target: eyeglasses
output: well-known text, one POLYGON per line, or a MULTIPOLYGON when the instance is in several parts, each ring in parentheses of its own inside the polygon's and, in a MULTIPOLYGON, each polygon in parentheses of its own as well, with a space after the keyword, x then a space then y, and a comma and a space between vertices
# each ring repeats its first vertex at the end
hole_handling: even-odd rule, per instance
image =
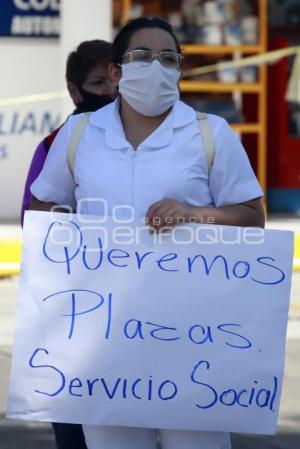
POLYGON ((124 55, 123 59, 124 63, 129 62, 135 63, 136 65, 143 66, 147 66, 151 64, 154 59, 158 59, 163 66, 167 68, 179 70, 183 59, 182 55, 174 51, 162 51, 156 54, 150 50, 136 49, 124 55))

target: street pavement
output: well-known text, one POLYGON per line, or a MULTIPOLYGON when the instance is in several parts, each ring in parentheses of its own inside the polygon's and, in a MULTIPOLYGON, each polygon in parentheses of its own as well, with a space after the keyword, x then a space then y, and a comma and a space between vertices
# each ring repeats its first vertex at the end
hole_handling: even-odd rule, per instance
MULTIPOLYGON (((300 272, 295 272, 293 276, 293 285, 288 327, 285 376, 279 420, 278 433, 274 436, 259 436, 236 434, 232 435, 232 449, 300 449, 300 272)), ((5 418, 6 400, 9 376, 15 317, 15 309, 19 277, 0 279, 0 449, 55 449, 54 436, 50 425, 45 423, 14 421, 5 418)))

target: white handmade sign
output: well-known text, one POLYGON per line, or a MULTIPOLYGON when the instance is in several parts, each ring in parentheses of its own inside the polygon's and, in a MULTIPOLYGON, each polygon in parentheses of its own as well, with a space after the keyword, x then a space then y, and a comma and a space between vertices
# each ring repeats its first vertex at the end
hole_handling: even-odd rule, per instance
POLYGON ((8 416, 16 419, 161 428, 269 433, 275 433, 281 393, 292 265, 293 237, 292 232, 190 224, 174 228, 172 234, 159 236, 150 233, 147 226, 139 228, 137 224, 113 224, 111 220, 57 214, 56 218, 47 213, 28 212, 25 219, 21 281, 9 398, 8 416))

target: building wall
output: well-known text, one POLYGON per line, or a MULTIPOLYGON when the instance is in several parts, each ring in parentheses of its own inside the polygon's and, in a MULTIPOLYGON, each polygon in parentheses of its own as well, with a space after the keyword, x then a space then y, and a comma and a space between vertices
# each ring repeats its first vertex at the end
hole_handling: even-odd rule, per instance
MULTIPOLYGON (((28 37, 0 37, 0 65, 1 69, 0 88, 0 223, 18 221, 23 189, 26 176, 31 159, 37 145, 50 131, 59 125, 72 110, 72 102, 68 99, 55 99, 44 101, 25 103, 19 102, 13 105, 1 105, 1 99, 15 98, 28 95, 62 91, 65 87, 64 77, 66 57, 81 41, 92 39, 103 39, 110 40, 112 36, 112 0, 61 0, 60 14, 61 27, 60 38, 28 37)), ((27 5, 36 3, 28 0, 22 0, 22 4, 27 5)))
MULTIPOLYGON (((59 99, 41 102, 0 106, 0 222, 18 220, 21 199, 27 171, 34 151, 39 141, 61 122, 61 107, 59 99)), ((1 68, 0 99, 57 91, 61 88, 61 83, 57 73, 57 61, 59 60, 60 50, 58 39, 32 38, 0 38, 0 54, 1 68)))

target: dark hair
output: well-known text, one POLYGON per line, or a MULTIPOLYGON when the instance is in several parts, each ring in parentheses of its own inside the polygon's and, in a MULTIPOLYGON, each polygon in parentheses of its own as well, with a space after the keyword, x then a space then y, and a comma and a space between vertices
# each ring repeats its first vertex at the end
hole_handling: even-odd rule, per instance
POLYGON ((117 64, 121 64, 125 51, 128 49, 130 40, 134 33, 141 29, 148 28, 158 28, 163 30, 169 33, 173 38, 177 48, 177 52, 181 53, 181 50, 179 42, 171 26, 168 22, 161 18, 156 16, 151 18, 147 17, 141 17, 127 22, 121 29, 115 38, 112 47, 112 62, 117 64))
POLYGON ((89 71, 97 65, 100 64, 106 67, 109 64, 111 57, 112 44, 102 40, 83 41, 76 49, 76 50, 70 53, 67 60, 66 69, 66 80, 69 82, 73 82, 76 86, 81 87, 88 75, 89 71))

